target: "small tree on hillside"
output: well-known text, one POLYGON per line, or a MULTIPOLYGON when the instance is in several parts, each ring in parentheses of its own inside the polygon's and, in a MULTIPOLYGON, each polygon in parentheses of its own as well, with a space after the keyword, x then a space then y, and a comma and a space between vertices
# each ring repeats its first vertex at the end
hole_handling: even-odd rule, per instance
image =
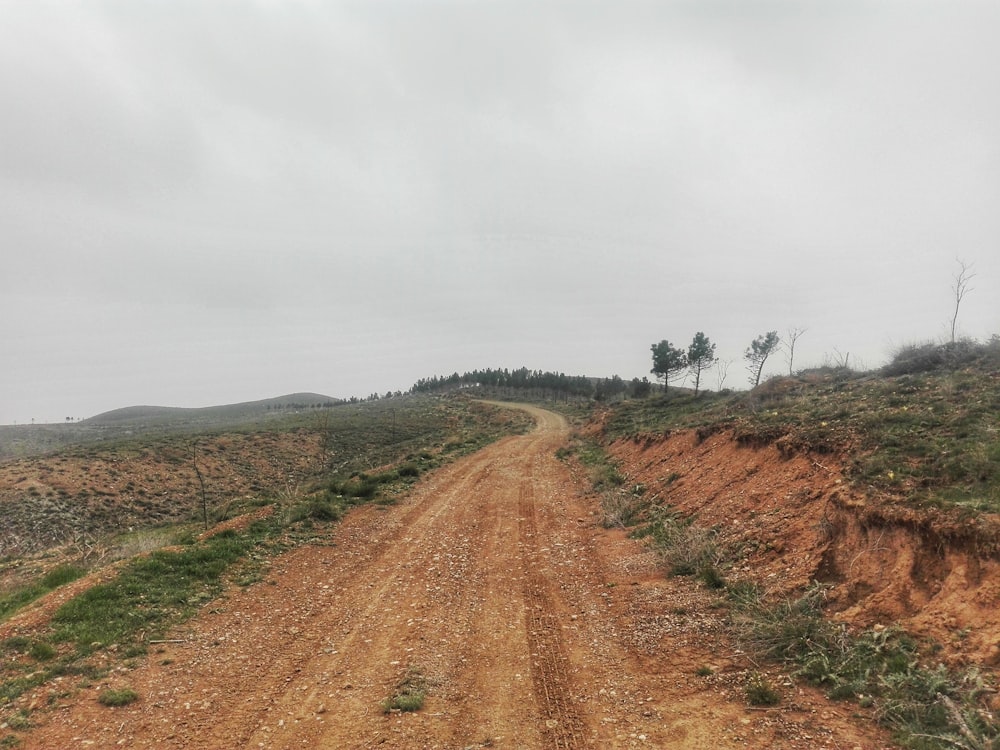
POLYGON ((956 344, 956 334, 957 322, 960 306, 967 293, 972 290, 969 286, 970 282, 975 276, 972 265, 966 263, 963 259, 955 259, 959 266, 959 271, 954 277, 954 284, 952 288, 954 295, 955 303, 953 315, 951 321, 951 344, 956 344))
POLYGON ((747 368, 750 374, 749 381, 752 387, 756 387, 759 383, 764 366, 770 355, 777 350, 780 344, 780 339, 776 331, 771 331, 754 339, 744 356, 748 363, 747 368))
POLYGON ((687 354, 688 365, 695 378, 695 395, 698 396, 702 372, 713 365, 716 360, 715 353, 716 347, 703 332, 697 332, 694 337, 687 354))
POLYGON ((789 370, 789 376, 793 375, 793 371, 795 348, 798 338, 806 332, 806 328, 793 327, 788 329, 787 334, 786 344, 787 359, 789 370))
POLYGON ((668 391, 668 384, 670 380, 675 379, 686 371, 688 364, 687 355, 683 351, 676 348, 668 340, 664 340, 651 346, 653 365, 651 373, 663 379, 664 393, 668 391))
POLYGON ((733 364, 733 360, 729 359, 725 360, 721 359, 717 359, 715 365, 717 373, 717 389, 720 393, 724 388, 724 384, 728 374, 729 367, 733 364))

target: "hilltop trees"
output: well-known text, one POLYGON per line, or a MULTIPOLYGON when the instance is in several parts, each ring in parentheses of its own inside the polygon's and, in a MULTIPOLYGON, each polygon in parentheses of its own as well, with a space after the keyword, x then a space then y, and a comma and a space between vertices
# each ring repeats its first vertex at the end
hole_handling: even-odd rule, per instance
POLYGON ((663 340, 651 346, 653 365, 651 372, 664 381, 664 393, 668 392, 668 383, 689 371, 695 378, 695 396, 699 392, 702 373, 716 363, 715 351, 717 346, 702 332, 697 332, 686 352, 663 340))
POLYGON ((711 367, 716 362, 715 351, 716 347, 703 332, 697 332, 694 337, 687 353, 688 366, 695 378, 695 396, 699 393, 700 379, 703 371, 711 367))
POLYGON ((674 347, 667 339, 651 346, 653 365, 651 373, 663 379, 664 393, 667 392, 669 382, 684 373, 688 367, 688 356, 684 351, 674 347))
POLYGON ((780 344, 780 338, 776 331, 771 331, 755 338, 743 356, 747 361, 747 368, 750 374, 749 381, 752 387, 756 387, 759 383, 764 365, 771 354, 777 350, 780 344))

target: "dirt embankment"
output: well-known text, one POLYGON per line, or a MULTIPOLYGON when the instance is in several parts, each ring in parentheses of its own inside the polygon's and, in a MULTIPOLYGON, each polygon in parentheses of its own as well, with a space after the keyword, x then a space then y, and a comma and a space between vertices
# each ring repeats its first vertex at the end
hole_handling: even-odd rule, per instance
POLYGON ((720 530, 723 539, 746 554, 733 574, 761 579, 774 592, 789 592, 815 581, 831 584, 830 607, 836 617, 858 626, 899 623, 911 632, 933 638, 942 646, 941 657, 953 663, 975 663, 993 667, 1000 665, 1000 624, 995 615, 1000 599, 1000 564, 993 539, 1000 539, 1000 522, 993 516, 964 522, 939 512, 918 513, 882 499, 867 498, 850 488, 835 456, 785 455, 776 446, 744 447, 723 431, 701 441, 694 431, 674 434, 663 440, 621 440, 610 446, 630 482, 643 483, 659 500, 720 530))
POLYGON ((322 543, 300 547, 275 560, 264 582, 229 593, 172 635, 179 642, 157 645, 145 662, 87 686, 52 685, 24 697, 36 727, 24 735, 24 748, 130 747, 211 748, 631 748, 685 747, 693 750, 854 748, 869 750, 891 746, 885 735, 848 706, 830 703, 819 692, 797 686, 776 670, 766 676, 781 691, 782 704, 771 710, 750 710, 742 693, 750 675, 760 670, 728 638, 713 596, 687 578, 665 578, 643 543, 600 526, 596 499, 555 454, 569 434, 563 418, 527 406, 540 425, 532 434, 508 438, 424 478, 409 497, 393 507, 363 507, 349 514, 322 543), (383 713, 383 703, 404 683, 427 691, 421 711, 383 713), (97 695, 106 687, 131 687, 141 698, 117 710, 98 704, 97 695))

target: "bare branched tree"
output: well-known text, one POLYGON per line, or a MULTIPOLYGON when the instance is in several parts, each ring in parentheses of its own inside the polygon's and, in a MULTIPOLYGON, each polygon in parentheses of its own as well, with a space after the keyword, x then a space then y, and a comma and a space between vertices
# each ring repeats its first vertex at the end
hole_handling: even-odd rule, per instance
POLYGON ((724 383, 727 377, 729 368, 733 363, 733 359, 717 359, 715 365, 717 373, 717 381, 718 385, 717 390, 721 392, 724 387, 724 383))
POLYGON ((798 338, 802 336, 808 329, 806 328, 793 327, 788 329, 785 345, 786 355, 789 370, 789 376, 793 375, 794 358, 795 346, 798 338))
POLYGON ((208 504, 207 493, 203 476, 197 464, 197 439, 191 444, 191 458, 193 467, 200 484, 202 505, 205 530, 209 529, 208 504))
POLYGON ((971 281, 976 275, 973 270, 973 265, 961 259, 955 259, 959 266, 959 272, 953 277, 954 281, 952 288, 954 295, 955 305, 953 315, 951 321, 951 342, 953 345, 956 341, 956 333, 957 321, 961 304, 964 298, 969 292, 973 290, 969 285, 971 281))

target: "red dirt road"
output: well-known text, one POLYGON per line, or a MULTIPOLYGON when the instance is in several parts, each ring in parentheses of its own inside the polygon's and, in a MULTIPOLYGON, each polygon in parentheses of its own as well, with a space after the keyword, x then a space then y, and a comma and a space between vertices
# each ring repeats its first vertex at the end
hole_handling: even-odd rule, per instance
POLYGON ((56 700, 56 708, 32 714, 40 725, 25 736, 26 748, 477 748, 873 748, 889 746, 883 734, 851 715, 852 706, 830 703, 771 674, 784 699, 775 710, 748 710, 741 693, 752 664, 726 639, 711 597, 688 579, 665 579, 641 543, 600 527, 595 504, 554 451, 567 440, 568 427, 560 415, 523 406, 538 420, 538 428, 528 435, 507 438, 424 479, 407 499, 390 508, 370 506, 353 512, 330 532, 329 544, 303 546, 275 560, 263 583, 231 591, 172 636, 184 642, 162 646, 137 668, 115 672, 106 682, 56 700), (427 698, 420 712, 383 714, 381 704, 409 674, 426 682, 427 698), (109 686, 134 688, 141 700, 124 708, 106 708, 95 700, 99 690, 109 686))

